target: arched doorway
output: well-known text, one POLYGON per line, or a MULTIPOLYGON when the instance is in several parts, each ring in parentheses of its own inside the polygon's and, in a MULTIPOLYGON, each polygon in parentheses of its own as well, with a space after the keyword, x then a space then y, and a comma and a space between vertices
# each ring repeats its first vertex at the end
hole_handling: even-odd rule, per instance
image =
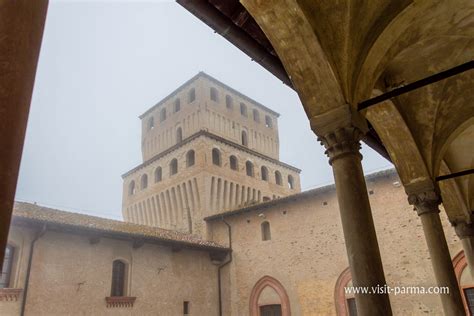
POLYGON ((464 251, 460 251, 453 259, 453 264, 457 280, 460 288, 464 306, 466 311, 466 315, 474 315, 474 278, 471 274, 467 266, 467 261, 464 254, 464 251))
POLYGON ((341 273, 336 282, 335 291, 335 296, 336 316, 348 316, 357 315, 356 308, 355 298, 353 294, 347 294, 345 290, 346 287, 352 287, 352 278, 351 273, 349 267, 341 273))
POLYGON ((252 290, 250 297, 250 316, 291 316, 290 304, 288 296, 285 289, 279 281, 269 276, 264 276, 256 283, 252 290), (278 301, 260 300, 263 298, 271 299, 272 294, 274 294, 278 297, 278 301))

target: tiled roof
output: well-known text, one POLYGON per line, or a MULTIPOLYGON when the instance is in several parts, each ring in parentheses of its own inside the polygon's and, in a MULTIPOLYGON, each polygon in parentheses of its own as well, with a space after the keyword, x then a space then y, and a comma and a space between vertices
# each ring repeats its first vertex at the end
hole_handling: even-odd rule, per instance
MULTIPOLYGON (((224 212, 212 215, 204 218, 205 221, 211 221, 216 220, 235 215, 256 210, 261 210, 269 208, 275 205, 279 205, 291 202, 305 198, 314 196, 331 191, 335 191, 335 187, 334 183, 329 185, 323 186, 291 195, 287 196, 281 198, 263 202, 261 203, 257 203, 236 209, 228 210, 224 212)), ((372 181, 379 179, 383 177, 387 177, 397 175, 396 169, 391 168, 366 175, 365 178, 367 182, 372 181)))
POLYGON ((114 220, 93 216, 59 210, 24 202, 16 202, 14 207, 12 224, 17 224, 25 222, 30 223, 45 224, 52 229, 58 230, 75 231, 88 231, 91 233, 99 234, 99 236, 121 239, 136 240, 153 243, 158 243, 174 247, 193 248, 214 251, 229 251, 227 247, 211 241, 206 241, 195 235, 143 225, 114 220))

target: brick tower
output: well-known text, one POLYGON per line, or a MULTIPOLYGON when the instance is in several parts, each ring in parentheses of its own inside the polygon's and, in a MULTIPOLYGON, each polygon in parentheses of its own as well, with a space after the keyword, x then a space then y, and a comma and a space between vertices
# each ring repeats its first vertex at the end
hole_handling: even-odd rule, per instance
POLYGON ((278 118, 279 114, 204 73, 200 72, 140 116, 142 123, 142 152, 143 162, 123 175, 123 196, 122 212, 125 221, 205 235, 204 217, 255 203, 259 203, 300 192, 299 169, 279 161, 278 118))

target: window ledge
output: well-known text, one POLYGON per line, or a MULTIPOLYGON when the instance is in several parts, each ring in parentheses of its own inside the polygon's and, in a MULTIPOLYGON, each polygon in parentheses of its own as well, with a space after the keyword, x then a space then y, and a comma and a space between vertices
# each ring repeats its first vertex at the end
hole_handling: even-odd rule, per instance
POLYGON ((22 289, 12 288, 0 288, 0 301, 17 301, 22 291, 22 289))
POLYGON ((111 308, 118 307, 133 307, 136 297, 121 296, 118 296, 114 297, 107 297, 105 298, 107 307, 113 307, 111 308))

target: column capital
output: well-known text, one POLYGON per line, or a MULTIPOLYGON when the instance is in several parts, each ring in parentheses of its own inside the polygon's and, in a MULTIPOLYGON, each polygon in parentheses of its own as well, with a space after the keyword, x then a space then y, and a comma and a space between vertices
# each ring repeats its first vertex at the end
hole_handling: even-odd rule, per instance
POLYGON ((463 221, 464 222, 456 222, 454 225, 455 231, 459 238, 462 239, 470 237, 474 237, 474 224, 472 223, 467 223, 463 221))
POLYGON ((326 149, 325 153, 329 158, 330 165, 336 159, 347 154, 355 154, 360 155, 360 140, 367 131, 367 124, 363 117, 352 111, 350 105, 346 104, 333 109, 322 114, 316 115, 310 118, 310 123, 312 131, 318 136, 318 140, 326 149))
POLYGON ((408 194, 408 200, 409 204, 414 206, 416 211, 419 216, 429 213, 439 213, 440 211, 438 206, 441 202, 441 199, 438 193, 433 190, 425 190, 427 191, 413 192, 408 194))

